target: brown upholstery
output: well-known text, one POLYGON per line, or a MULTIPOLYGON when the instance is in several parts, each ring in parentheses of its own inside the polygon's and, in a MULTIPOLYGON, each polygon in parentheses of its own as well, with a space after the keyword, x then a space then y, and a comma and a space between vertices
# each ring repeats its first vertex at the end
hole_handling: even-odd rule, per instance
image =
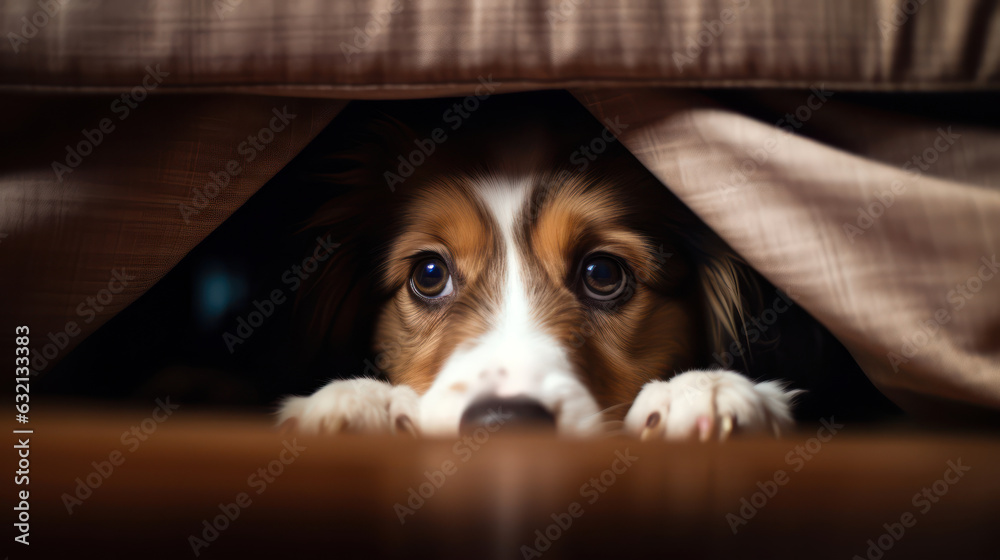
MULTIPOLYGON (((806 87, 819 80, 836 89, 923 90, 996 88, 1000 75, 999 6, 988 0, 911 1, 920 8, 909 16, 896 0, 828 0, 808 3, 783 0, 729 0, 641 1, 553 0, 529 3, 501 0, 474 4, 409 0, 340 2, 309 0, 167 0, 149 4, 125 0, 70 2, 15 53, 12 48, 0 49, 0 84, 9 89, 65 88, 109 91, 135 85, 147 64, 159 64, 172 74, 163 89, 232 91, 353 98, 413 97, 464 93, 484 75, 506 83, 505 91, 570 86, 763 86, 806 87)), ((0 17, 0 29, 19 30, 22 19, 39 10, 34 0, 5 1, 0 17)))

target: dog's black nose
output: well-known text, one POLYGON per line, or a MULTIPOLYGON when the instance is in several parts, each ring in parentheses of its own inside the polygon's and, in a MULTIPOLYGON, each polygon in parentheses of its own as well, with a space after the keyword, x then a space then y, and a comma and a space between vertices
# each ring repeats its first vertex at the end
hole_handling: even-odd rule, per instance
POLYGON ((510 398, 491 397, 473 402, 464 412, 460 421, 460 433, 467 434, 483 427, 491 431, 496 431, 497 427, 508 428, 554 429, 556 425, 555 416, 539 402, 528 397, 521 396, 510 398))

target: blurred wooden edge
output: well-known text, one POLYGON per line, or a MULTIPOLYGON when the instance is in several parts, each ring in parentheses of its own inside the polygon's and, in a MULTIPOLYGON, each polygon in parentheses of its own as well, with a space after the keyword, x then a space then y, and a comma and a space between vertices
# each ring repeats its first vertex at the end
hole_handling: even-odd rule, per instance
POLYGON ((267 419, 185 412, 155 418, 147 412, 91 412, 74 410, 32 419, 30 441, 30 484, 10 491, 29 489, 30 547, 14 544, 12 559, 71 551, 75 556, 201 558, 322 553, 336 557, 574 558, 612 555, 711 558, 758 556, 770 558, 881 558, 871 546, 889 545, 885 557, 990 557, 996 551, 995 521, 1000 510, 1000 438, 957 434, 865 434, 863 425, 798 433, 781 440, 738 438, 722 444, 644 442, 620 437, 575 441, 534 434, 481 433, 471 440, 417 440, 407 437, 349 435, 319 438, 280 432, 267 419), (938 501, 918 495, 926 487, 938 501))

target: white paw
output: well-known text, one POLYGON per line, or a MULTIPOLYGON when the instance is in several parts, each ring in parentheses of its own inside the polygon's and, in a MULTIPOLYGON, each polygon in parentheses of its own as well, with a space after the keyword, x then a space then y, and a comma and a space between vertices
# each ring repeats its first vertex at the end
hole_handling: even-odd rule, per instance
POLYGON ((305 433, 373 432, 390 433, 407 433, 417 436, 417 427, 419 397, 413 389, 405 385, 393 386, 385 382, 367 378, 333 381, 307 397, 288 397, 282 402, 277 423, 283 426, 287 421, 292 428, 305 433))
POLYGON ((782 383, 774 381, 755 383, 739 373, 720 370, 682 372, 668 381, 657 381, 646 384, 636 398, 625 419, 626 432, 645 438, 677 440, 697 438, 702 441, 713 439, 726 440, 733 432, 746 433, 767 433, 777 436, 794 425, 791 413, 791 400, 802 391, 786 391, 782 383))

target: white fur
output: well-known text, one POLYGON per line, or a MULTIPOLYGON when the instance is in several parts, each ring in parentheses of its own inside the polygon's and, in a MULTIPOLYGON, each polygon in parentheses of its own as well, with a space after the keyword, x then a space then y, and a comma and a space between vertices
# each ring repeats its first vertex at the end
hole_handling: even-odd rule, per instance
POLYGON ((305 433, 336 433, 344 431, 397 433, 397 422, 403 415, 415 423, 418 417, 419 396, 413 389, 405 385, 393 386, 385 382, 367 378, 332 381, 308 397, 287 397, 280 407, 278 424, 294 419, 297 423, 296 429, 305 433))
POLYGON ((500 228, 505 250, 506 273, 501 312, 488 333, 460 346, 447 359, 428 391, 414 403, 415 392, 408 388, 392 388, 388 384, 368 379, 332 382, 309 397, 292 397, 283 402, 278 422, 295 419, 304 431, 339 431, 346 426, 351 430, 395 431, 396 410, 406 414, 424 435, 456 436, 463 411, 475 400, 488 396, 511 397, 522 395, 535 399, 556 415, 557 430, 562 434, 581 435, 596 432, 601 420, 597 403, 573 370, 567 351, 539 327, 533 313, 523 278, 524 271, 514 234, 518 218, 523 213, 531 184, 527 179, 513 180, 486 179, 477 186, 477 193, 500 228))
MULTIPOLYGON (((279 422, 296 419, 301 430, 313 432, 350 430, 396 432, 398 417, 405 415, 421 433, 434 436, 457 436, 462 414, 473 401, 487 396, 508 397, 523 395, 537 400, 555 415, 560 434, 584 435, 596 432, 602 420, 597 402, 574 371, 566 349, 539 327, 522 276, 524 272, 514 234, 518 218, 523 214, 530 182, 516 179, 513 184, 495 179, 481 181, 476 191, 500 227, 505 248, 506 277, 502 297, 502 310, 485 335, 460 345, 444 363, 427 392, 419 397, 410 387, 395 387, 369 378, 332 382, 309 397, 292 397, 283 402, 279 422)), ((776 435, 792 426, 791 401, 797 391, 786 391, 776 382, 754 383, 740 374, 727 371, 694 371, 678 375, 669 381, 650 382, 642 389, 625 418, 626 431, 647 438, 679 439, 697 436, 701 439, 725 438, 734 430, 747 433, 764 432, 776 435), (652 414, 659 414, 659 421, 649 426, 652 414)))
POLYGON ((599 425, 598 405, 574 372, 566 351, 551 336, 539 329, 534 317, 523 278, 524 270, 514 236, 514 230, 518 217, 522 214, 530 184, 527 180, 521 180, 512 185, 484 181, 478 185, 477 192, 500 227, 505 248, 506 275, 500 317, 487 334, 458 348, 447 360, 430 388, 421 399, 420 429, 425 434, 445 436, 457 434, 462 413, 476 399, 488 396, 510 397, 524 395, 535 399, 551 411, 558 411, 557 428, 561 433, 575 435, 590 433, 599 425), (453 390, 455 386, 464 387, 462 391, 453 390))
POLYGON ((626 432, 645 438, 677 440, 682 439, 726 439, 734 430, 743 433, 769 433, 776 436, 792 427, 791 401, 800 391, 786 391, 780 383, 771 381, 755 383, 739 373, 720 370, 682 372, 668 381, 657 381, 649 383, 643 387, 625 418, 626 432), (655 414, 654 421, 650 423, 650 417, 655 414))

